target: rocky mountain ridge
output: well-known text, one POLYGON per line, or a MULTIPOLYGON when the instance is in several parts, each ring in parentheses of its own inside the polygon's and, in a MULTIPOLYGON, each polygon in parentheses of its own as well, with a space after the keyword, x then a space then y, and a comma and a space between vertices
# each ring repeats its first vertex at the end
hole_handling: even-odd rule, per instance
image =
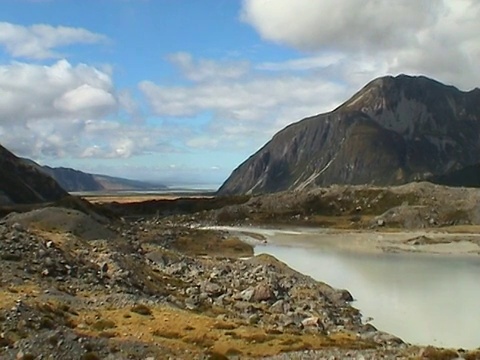
POLYGON ((480 89, 464 92, 423 76, 417 77, 401 75, 394 77, 388 76, 373 80, 346 102, 331 112, 310 117, 288 126, 279 132, 263 147, 238 167, 218 190, 219 195, 266 193, 287 190, 299 190, 314 186, 326 186, 334 184, 350 184, 393 185, 428 179, 480 163, 480 89))
POLYGON ((25 162, 0 145, 0 204, 20 204, 39 203, 59 200, 69 194, 62 188, 61 188, 55 180, 37 168, 25 162))

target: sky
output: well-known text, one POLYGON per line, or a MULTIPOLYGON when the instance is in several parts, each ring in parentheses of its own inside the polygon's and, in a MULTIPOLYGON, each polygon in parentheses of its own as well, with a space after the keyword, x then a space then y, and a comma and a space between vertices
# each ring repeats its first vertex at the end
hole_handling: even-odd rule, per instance
POLYGON ((480 85, 480 0, 107 0, 0 0, 0 143, 16 154, 46 165, 70 167, 89 172, 174 184, 221 184, 236 167, 266 143, 277 132, 289 124, 306 117, 332 110, 376 77, 396 74, 424 75, 467 91, 480 85))

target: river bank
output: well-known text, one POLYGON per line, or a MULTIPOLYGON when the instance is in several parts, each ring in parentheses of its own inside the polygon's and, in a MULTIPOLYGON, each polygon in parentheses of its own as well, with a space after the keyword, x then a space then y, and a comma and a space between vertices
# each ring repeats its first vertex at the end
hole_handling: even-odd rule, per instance
POLYGON ((249 244, 260 245, 267 243, 283 246, 291 246, 307 248, 316 247, 336 249, 342 251, 372 254, 387 253, 412 253, 436 255, 469 256, 478 256, 480 252, 480 233, 451 232, 432 230, 390 231, 346 230, 323 228, 301 227, 288 227, 284 226, 274 227, 228 226, 212 226, 203 228, 219 231, 225 231, 237 236, 249 244))
POLYGON ((472 318, 480 318, 480 313, 475 299, 480 295, 477 289, 477 277, 480 266, 476 241, 479 237, 475 234, 442 233, 421 231, 392 233, 388 232, 349 232, 327 229, 295 228, 273 228, 232 227, 216 229, 235 233, 243 240, 256 244, 255 254, 271 254, 296 270, 337 287, 348 289, 356 300, 353 305, 361 311, 364 320, 381 329, 399 336, 407 342, 419 345, 432 345, 459 348, 477 348, 480 343, 478 322, 472 322, 472 318))

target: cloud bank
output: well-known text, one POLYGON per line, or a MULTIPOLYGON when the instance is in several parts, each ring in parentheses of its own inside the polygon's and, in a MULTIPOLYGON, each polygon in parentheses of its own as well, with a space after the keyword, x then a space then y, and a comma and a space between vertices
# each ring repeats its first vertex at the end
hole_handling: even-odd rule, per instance
MULTIPOLYGON (((400 1, 376 0, 244 0, 241 16, 242 20, 250 25, 266 40, 313 54, 327 51, 349 59, 352 55, 351 68, 355 69, 362 65, 354 60, 359 58, 377 65, 379 69, 388 73, 420 73, 468 89, 478 85, 480 81, 480 73, 476 70, 480 51, 480 3, 475 0, 404 0, 400 1)), ((368 75, 380 75, 372 71, 368 75)))

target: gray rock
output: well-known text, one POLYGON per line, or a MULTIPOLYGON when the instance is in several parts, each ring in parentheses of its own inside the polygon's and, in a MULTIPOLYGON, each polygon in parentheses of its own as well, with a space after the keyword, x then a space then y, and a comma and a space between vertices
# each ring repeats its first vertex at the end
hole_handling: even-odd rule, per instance
POLYGON ((258 323, 260 320, 260 316, 257 314, 253 314, 249 316, 248 319, 249 324, 253 325, 258 323))
POLYGON ((270 311, 272 312, 281 313, 285 313, 286 308, 285 310, 286 305, 284 301, 285 300, 278 300, 270 307, 270 311))
POLYGON ((183 302, 185 303, 185 307, 189 310, 194 310, 198 309, 200 302, 199 303, 199 298, 197 295, 193 295, 184 300, 186 301, 183 302))
POLYGON ((240 299, 244 301, 252 301, 255 291, 255 289, 251 288, 247 288, 249 289, 243 290, 240 294, 240 299))
POLYGON ((210 296, 214 296, 215 297, 220 295, 224 293, 223 287, 215 283, 207 281, 202 284, 202 290, 210 296))
POLYGON ((260 284, 255 287, 253 295, 251 301, 258 302, 271 300, 275 300, 275 295, 272 289, 268 284, 263 283, 261 284, 260 284))
POLYGON ((309 317, 304 319, 301 322, 302 326, 305 327, 321 328, 323 331, 323 325, 319 317, 309 317))

